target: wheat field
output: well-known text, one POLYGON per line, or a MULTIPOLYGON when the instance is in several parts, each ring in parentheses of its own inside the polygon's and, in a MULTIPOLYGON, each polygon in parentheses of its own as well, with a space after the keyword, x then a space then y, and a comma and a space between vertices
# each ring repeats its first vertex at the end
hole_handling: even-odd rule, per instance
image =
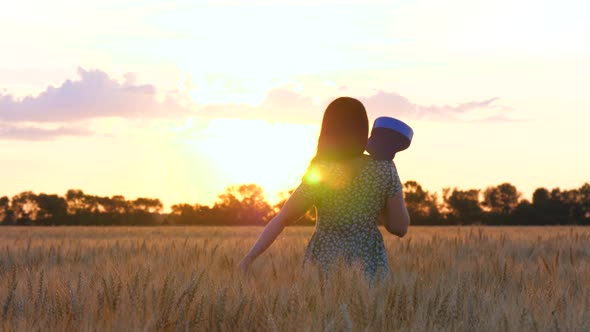
POLYGON ((370 288, 358 271, 341 267, 327 282, 319 272, 302 268, 304 249, 313 231, 313 227, 288 227, 265 253, 256 260, 248 274, 241 273, 236 267, 263 229, 256 227, 159 227, 153 228, 101 227, 1 227, 0 235, 0 329, 6 331, 312 331, 572 331, 590 331, 590 229, 581 227, 412 227, 405 238, 400 239, 383 232, 393 278, 387 283, 370 288))

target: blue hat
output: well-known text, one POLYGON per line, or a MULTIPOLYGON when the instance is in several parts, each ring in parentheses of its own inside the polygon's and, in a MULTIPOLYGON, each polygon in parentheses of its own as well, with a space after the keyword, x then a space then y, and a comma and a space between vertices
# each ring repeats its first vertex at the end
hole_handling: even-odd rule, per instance
POLYGON ((413 130, 404 122, 394 118, 388 117, 379 117, 374 122, 373 128, 366 149, 374 158, 382 160, 390 160, 394 158, 396 152, 402 151, 408 148, 413 137, 413 130))

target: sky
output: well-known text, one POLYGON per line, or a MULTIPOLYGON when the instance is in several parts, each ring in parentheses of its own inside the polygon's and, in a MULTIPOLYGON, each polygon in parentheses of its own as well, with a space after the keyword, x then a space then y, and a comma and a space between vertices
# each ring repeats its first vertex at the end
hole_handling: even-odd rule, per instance
POLYGON ((259 183, 271 203, 297 185, 315 151, 322 115, 328 103, 341 95, 361 99, 372 122, 378 116, 393 116, 406 122, 415 130, 411 148, 396 155, 395 162, 402 181, 414 180, 431 192, 441 192, 442 188, 481 189, 510 181, 528 200, 536 187, 572 189, 590 181, 590 102, 587 91, 590 81, 590 22, 586 18, 590 5, 582 1, 494 1, 460 0, 438 1, 264 1, 111 1, 10 1, 0 0, 0 195, 11 196, 23 191, 64 194, 69 189, 79 189, 94 195, 160 198, 167 207, 178 202, 212 204, 229 185, 259 183))

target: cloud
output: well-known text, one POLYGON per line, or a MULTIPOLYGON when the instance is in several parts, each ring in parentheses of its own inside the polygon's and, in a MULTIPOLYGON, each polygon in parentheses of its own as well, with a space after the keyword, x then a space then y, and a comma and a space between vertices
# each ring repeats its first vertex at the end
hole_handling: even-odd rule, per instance
POLYGON ((518 119, 510 118, 504 115, 498 114, 500 115, 494 115, 483 118, 482 119, 474 120, 471 122, 488 123, 499 123, 514 122, 518 122, 529 121, 532 119, 518 119))
POLYGON ((229 103, 209 104, 199 107, 195 112, 196 116, 208 118, 229 118, 252 119, 262 119, 270 122, 301 123, 307 124, 312 123, 317 123, 321 120, 325 106, 314 104, 313 98, 302 94, 284 87, 270 89, 266 94, 265 97, 261 103, 257 105, 252 105, 244 103, 229 103))
MULTIPOLYGON (((267 91, 261 103, 254 105, 243 103, 218 103, 198 105, 199 100, 192 101, 188 91, 176 91, 159 94, 153 84, 137 84, 134 74, 125 74, 121 82, 112 78, 105 72, 98 70, 86 70, 78 68, 78 80, 67 80, 57 87, 50 86, 38 95, 18 99, 5 92, 0 92, 0 139, 27 139, 31 140, 52 139, 63 136, 84 136, 94 134, 90 130, 84 129, 87 125, 105 118, 116 118, 132 120, 138 123, 148 123, 155 119, 185 119, 189 117, 198 117, 208 119, 228 118, 249 119, 258 119, 270 122, 309 124, 320 124, 325 108, 335 97, 328 98, 321 100, 301 92, 304 87, 289 85, 273 88, 267 91)), ((369 117, 390 116, 410 121, 415 120, 457 122, 499 122, 514 121, 507 116, 508 108, 498 104, 498 98, 459 103, 455 105, 420 105, 396 93, 378 90, 371 96, 351 96, 359 99, 366 107, 369 117)), ((335 91, 342 92, 342 88, 335 87, 335 91)))
POLYGON ((86 70, 78 68, 79 80, 68 80, 58 87, 50 86, 38 96, 27 96, 19 101, 10 94, 0 94, 0 120, 7 122, 69 122, 104 117, 140 118, 168 117, 186 114, 190 108, 186 104, 187 99, 181 94, 168 93, 164 96, 163 101, 158 101, 156 88, 149 84, 137 85, 134 74, 126 74, 122 83, 108 76, 105 72, 98 70, 86 70))
POLYGON ((49 129, 33 126, 28 126, 5 124, 0 123, 0 140, 28 140, 33 141, 50 140, 64 136, 88 136, 93 133, 83 128, 63 126, 57 128, 49 129))
MULTIPOLYGON (((365 107, 370 118, 375 118, 381 116, 389 116, 409 120, 417 120, 451 122, 471 121, 488 122, 498 122, 513 121, 504 114, 510 109, 498 104, 499 98, 492 98, 480 101, 472 101, 451 105, 422 105, 411 102, 408 98, 392 92, 377 91, 373 96, 351 96, 360 100, 365 107)), ((210 104, 198 108, 195 114, 202 117, 213 118, 263 119, 270 122, 288 122, 293 123, 316 124, 320 123, 325 109, 329 103, 337 97, 329 98, 316 103, 312 98, 287 88, 283 87, 269 90, 261 103, 256 105, 230 103, 210 104)))
POLYGON ((403 119, 414 120, 449 121, 471 121, 475 119, 483 121, 488 118, 496 122, 503 120, 510 121, 504 114, 510 109, 501 105, 497 105, 498 98, 492 98, 481 101, 473 101, 461 103, 454 106, 446 105, 429 105, 429 106, 413 103, 405 97, 395 93, 389 93, 378 90, 376 94, 368 97, 360 97, 359 99, 365 106, 369 115, 374 117, 383 116, 390 116, 403 119))

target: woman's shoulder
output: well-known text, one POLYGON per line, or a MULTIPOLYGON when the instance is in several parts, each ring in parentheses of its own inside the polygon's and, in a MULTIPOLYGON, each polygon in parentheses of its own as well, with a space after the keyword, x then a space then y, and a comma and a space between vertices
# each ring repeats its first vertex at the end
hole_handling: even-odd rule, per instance
POLYGON ((357 174, 360 172, 389 172, 392 168, 395 169, 395 167, 392 160, 380 160, 376 159, 370 155, 364 154, 352 160, 350 160, 342 164, 335 164, 327 163, 322 166, 328 169, 333 168, 338 169, 339 167, 343 167, 353 174, 357 174))
POLYGON ((367 166, 366 171, 380 174, 388 174, 391 172, 397 172, 395 166, 394 162, 391 160, 380 160, 369 157, 372 159, 368 163, 373 167, 368 167, 367 166))
POLYGON ((308 168, 304 177, 304 182, 315 185, 316 186, 324 184, 330 187, 343 187, 354 179, 362 172, 374 172, 375 166, 379 166, 380 162, 369 155, 362 155, 353 159, 342 161, 314 161, 308 168))
POLYGON ((316 168, 327 169, 333 169, 333 170, 345 168, 363 168, 366 164, 376 162, 370 155, 363 155, 356 157, 352 159, 341 161, 333 161, 321 160, 312 162, 308 170, 316 168))
POLYGON ((384 167, 388 167, 394 162, 391 160, 384 160, 376 159, 373 157, 369 155, 363 155, 362 159, 368 160, 367 161, 367 163, 377 166, 384 167))

